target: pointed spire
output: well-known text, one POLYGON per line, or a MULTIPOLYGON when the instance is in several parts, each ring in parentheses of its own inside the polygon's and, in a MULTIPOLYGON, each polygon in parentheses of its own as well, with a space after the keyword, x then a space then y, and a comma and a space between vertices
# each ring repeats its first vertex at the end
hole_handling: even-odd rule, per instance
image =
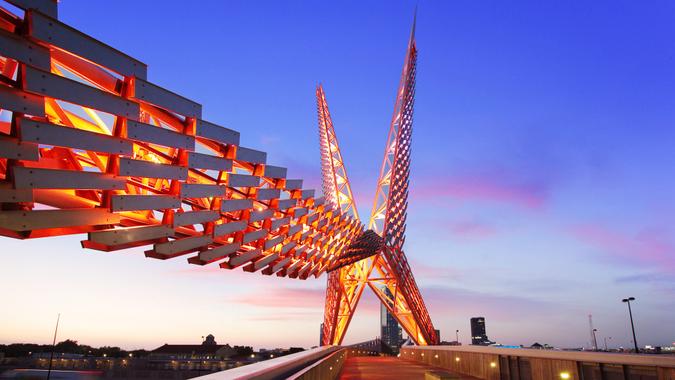
POLYGON ((410 45, 414 42, 415 38, 416 21, 417 13, 417 4, 415 7, 413 20, 410 37, 409 41, 409 45, 410 45))

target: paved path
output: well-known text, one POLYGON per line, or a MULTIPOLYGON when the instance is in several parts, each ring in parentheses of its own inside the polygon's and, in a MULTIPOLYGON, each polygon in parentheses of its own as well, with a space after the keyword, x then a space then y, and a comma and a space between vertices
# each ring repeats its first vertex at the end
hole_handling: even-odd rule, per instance
MULTIPOLYGON (((375 380, 383 379, 392 380, 400 379, 411 380, 423 380, 426 371, 435 369, 440 370, 440 368, 428 366, 417 362, 403 360, 393 357, 353 357, 346 360, 340 375, 339 380, 354 380, 358 379, 375 380)), ((462 379, 471 380, 476 378, 470 377, 462 377, 462 379)))

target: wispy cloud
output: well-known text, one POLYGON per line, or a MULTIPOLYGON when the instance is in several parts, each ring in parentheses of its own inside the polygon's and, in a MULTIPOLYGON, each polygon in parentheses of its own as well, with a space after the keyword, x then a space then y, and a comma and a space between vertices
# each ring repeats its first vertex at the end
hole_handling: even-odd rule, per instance
POLYGON ((202 266, 190 264, 190 265, 185 264, 181 267, 174 270, 170 273, 180 276, 199 278, 204 278, 205 275, 211 278, 223 276, 230 277, 242 277, 251 278, 254 274, 244 271, 240 268, 234 269, 232 270, 220 268, 217 262, 202 266))
POLYGON ((272 287, 250 292, 232 299, 231 301, 237 303, 260 307, 300 309, 314 309, 323 305, 325 298, 325 290, 316 288, 278 287, 272 287))
POLYGON ((675 285, 675 277, 663 273, 653 272, 648 273, 643 273, 634 275, 622 276, 617 277, 615 280, 618 283, 638 283, 642 282, 653 283, 670 283, 675 285))
POLYGON ((269 314, 259 315, 248 317, 248 320, 257 321, 295 321, 305 319, 315 319, 323 313, 323 309, 317 306, 314 311, 298 312, 276 312, 269 314))
POLYGON ((436 263, 430 264, 424 261, 416 260, 410 260, 410 265, 413 272, 416 277, 423 278, 426 280, 432 280, 436 279, 445 280, 460 280, 463 274, 455 268, 449 267, 448 266, 436 263))
POLYGON ((435 316, 452 315, 489 315, 493 317, 497 316, 500 320, 512 320, 533 315, 541 315, 554 312, 555 303, 544 301, 538 299, 504 294, 486 293, 454 287, 426 287, 421 290, 426 303, 435 316))
POLYGON ((464 221, 462 222, 457 222, 449 224, 448 229, 451 234, 456 237, 469 239, 478 238, 486 238, 495 235, 497 232, 496 228, 492 225, 487 223, 476 221, 464 221))
POLYGON ((646 228, 636 232, 624 232, 599 224, 584 224, 570 227, 569 232, 580 241, 597 249, 603 253, 605 259, 621 262, 625 264, 639 265, 644 268, 651 268, 675 274, 675 245, 673 241, 672 232, 656 228, 646 228))
POLYGON ((491 169, 463 175, 435 176, 428 178, 422 178, 418 181, 412 194, 416 202, 435 201, 441 198, 464 202, 490 202, 508 204, 521 208, 533 210, 545 207, 550 197, 550 181, 523 177, 507 171, 498 169, 491 169))
POLYGON ((655 271, 657 272, 650 272, 616 277, 614 281, 618 284, 643 284, 648 285, 667 296, 671 300, 675 299, 675 275, 672 273, 655 271))
MULTIPOLYGON (((252 317, 252 319, 263 320, 290 320, 297 317, 307 317, 311 316, 322 315, 325 301, 325 288, 275 287, 258 289, 239 296, 228 299, 228 302, 267 309, 275 309, 273 315, 267 314, 252 317), (282 309, 285 311, 278 311, 282 309)), ((379 302, 375 296, 364 295, 371 290, 366 286, 364 293, 357 307, 360 314, 374 314, 379 313, 379 302)))

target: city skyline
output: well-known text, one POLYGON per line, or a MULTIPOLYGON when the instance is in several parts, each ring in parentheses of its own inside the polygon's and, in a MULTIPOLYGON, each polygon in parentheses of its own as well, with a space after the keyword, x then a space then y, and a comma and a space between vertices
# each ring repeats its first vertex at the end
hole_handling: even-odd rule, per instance
MULTIPOLYGON (((459 328, 462 342, 469 342, 468 317, 481 314, 490 320, 490 337, 501 343, 531 344, 535 341, 570 347, 587 345, 587 315, 592 312, 599 336, 612 336, 612 344, 630 347, 628 315, 621 299, 633 295, 639 344, 670 344, 674 339, 661 333, 674 330, 675 269, 671 191, 675 185, 667 177, 673 111, 666 107, 675 90, 673 70, 660 61, 672 51, 658 21, 647 25, 646 19, 669 20, 665 12, 613 9, 606 21, 601 5, 589 6, 580 30, 568 30, 569 18, 580 21, 574 6, 534 7, 545 16, 561 10, 567 18, 523 18, 518 30, 495 9, 481 9, 479 5, 422 3, 418 15, 419 70, 407 252, 436 328, 446 335, 459 328), (467 13, 481 26, 490 19, 510 32, 502 35, 500 27, 484 28, 482 38, 455 14, 452 19, 465 29, 444 25, 441 14, 467 13), (643 29, 620 29, 627 20, 636 20, 643 29), (457 31, 455 47, 442 41, 457 31), (512 49, 500 50, 498 42, 509 42, 512 49), (546 37, 528 34, 542 27, 546 37), (653 45, 643 46, 637 42, 648 37, 653 45), (649 102, 641 97, 643 90, 651 93, 649 102), (624 41, 630 33, 641 33, 633 40, 624 41)), ((194 31, 159 28, 142 41, 128 37, 135 20, 123 20, 121 29, 83 17, 101 4, 60 3, 60 19, 150 64, 152 81, 180 91, 203 104, 209 118, 241 132, 243 145, 268 151, 270 163, 288 167, 292 177, 304 177, 309 188, 321 188, 313 85, 323 82, 360 210, 367 216, 392 105, 414 4, 390 6, 368 2, 360 13, 338 7, 327 9, 343 18, 310 20, 310 11, 299 5, 269 5, 260 15, 243 3, 232 3, 227 10, 215 3, 208 4, 200 40, 194 31), (193 42, 204 52, 190 75, 175 75, 185 64, 168 59, 166 41, 193 42), (323 29, 319 36, 307 36, 322 21, 332 26, 353 25, 348 34, 323 29), (225 54, 204 48, 219 37, 228 38, 225 54), (292 41, 299 38, 309 49, 290 43, 294 49, 274 48, 282 41, 292 41), (284 29, 285 21, 271 16, 276 12, 292 18, 295 26, 284 29), (213 27, 219 15, 233 24, 213 27), (294 126, 279 130, 274 123, 294 126), (235 41, 238 35, 245 36, 246 43, 235 41)), ((62 336, 90 344, 112 344, 120 337, 129 340, 124 348, 150 347, 142 342, 170 343, 212 332, 224 342, 262 346, 314 345, 322 311, 325 277, 301 282, 188 265, 181 260, 160 263, 143 258, 140 250, 118 253, 82 252, 78 236, 21 242, 3 238, 3 251, 10 252, 0 273, 4 287, 19 284, 5 301, 13 307, 0 317, 0 341, 49 341, 56 312, 64 313, 62 336)), ((365 295, 345 343, 371 339, 377 332, 378 301, 365 295)), ((178 13, 169 5, 161 11, 163 21, 178 13)), ((197 10, 181 6, 188 16, 197 10)))

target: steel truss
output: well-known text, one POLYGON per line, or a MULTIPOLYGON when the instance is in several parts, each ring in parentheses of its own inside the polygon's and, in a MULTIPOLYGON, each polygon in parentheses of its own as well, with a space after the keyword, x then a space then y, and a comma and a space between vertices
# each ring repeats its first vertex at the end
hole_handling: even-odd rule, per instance
MULTIPOLYGON (((382 236, 384 245, 377 255, 369 257, 330 273, 327 284, 322 345, 341 344, 364 289, 370 287, 415 343, 422 345, 439 343, 437 335, 404 253, 405 230, 410 166, 410 155, 414 100, 417 52, 415 40, 415 25, 414 21, 396 99, 394 111, 385 148, 385 152, 368 228, 382 236)), ((317 95, 324 195, 333 207, 349 211, 354 218, 358 218, 354 201, 328 108, 323 88, 319 86, 317 95)))
MULTIPOLYGON (((147 65, 59 21, 55 0, 9 0, 26 12, 20 16, 0 7, 0 235, 21 239, 82 233, 88 233, 82 247, 107 251, 146 246, 145 256, 162 260, 186 255, 190 263, 200 265, 218 263, 219 267, 301 279, 323 274, 364 230, 363 225, 344 208, 336 207, 302 187, 302 180, 286 178, 286 169, 268 164, 266 153, 240 146, 239 133, 201 119, 201 105, 147 81, 147 65)), ((341 177, 335 177, 335 189, 342 189, 341 177)))
POLYGON ((317 89, 321 137, 324 199, 302 187, 302 180, 286 178, 286 168, 267 164, 267 153, 240 146, 239 132, 202 120, 202 105, 147 81, 147 65, 59 21, 55 0, 8 0, 25 11, 22 16, 0 7, 0 235, 21 239, 87 233, 82 247, 106 252, 145 246, 145 256, 158 259, 186 257, 189 263, 199 265, 216 263, 222 268, 302 279, 318 277, 329 269, 325 316, 324 343, 340 344, 365 286, 370 287, 418 344, 437 343, 436 335, 402 249, 404 240, 414 94, 416 51, 413 26, 369 226, 380 238, 365 230, 359 218, 322 88, 317 89), (385 287, 394 297, 386 297, 385 287))

